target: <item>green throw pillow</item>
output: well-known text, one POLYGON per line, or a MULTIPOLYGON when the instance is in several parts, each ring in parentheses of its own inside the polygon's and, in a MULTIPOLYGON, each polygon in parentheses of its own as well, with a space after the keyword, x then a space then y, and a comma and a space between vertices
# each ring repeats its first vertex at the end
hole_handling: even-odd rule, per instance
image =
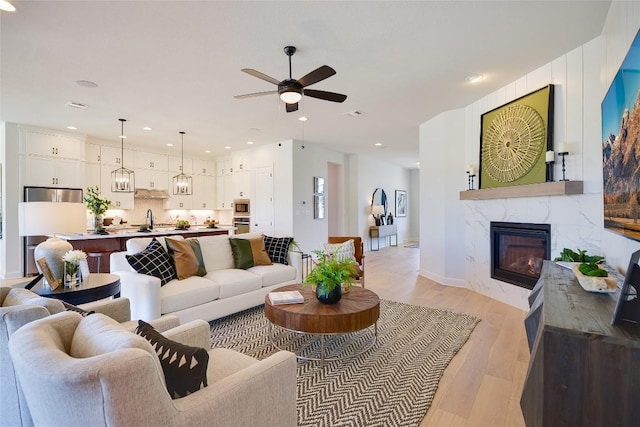
POLYGON ((257 238, 247 239, 230 238, 229 240, 231 245, 234 261, 235 268, 242 269, 247 269, 257 265, 271 265, 272 263, 266 251, 262 236, 257 238))
POLYGON ((190 244, 194 252, 198 262, 199 267, 196 275, 201 277, 206 275, 207 273, 204 262, 199 241, 195 238, 190 238, 186 240, 190 243, 190 244))

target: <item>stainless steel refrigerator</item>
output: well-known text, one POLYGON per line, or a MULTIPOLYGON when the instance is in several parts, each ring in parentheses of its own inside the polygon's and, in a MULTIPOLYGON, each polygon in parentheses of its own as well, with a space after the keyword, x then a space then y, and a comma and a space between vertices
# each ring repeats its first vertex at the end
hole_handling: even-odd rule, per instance
MULTIPOLYGON (((65 188, 31 187, 24 187, 24 202, 40 202, 45 201, 60 202, 83 203, 83 189, 65 188)), ((25 277, 38 275, 38 271, 34 259, 34 251, 36 246, 47 239, 47 236, 26 236, 24 240, 23 272, 25 277)))

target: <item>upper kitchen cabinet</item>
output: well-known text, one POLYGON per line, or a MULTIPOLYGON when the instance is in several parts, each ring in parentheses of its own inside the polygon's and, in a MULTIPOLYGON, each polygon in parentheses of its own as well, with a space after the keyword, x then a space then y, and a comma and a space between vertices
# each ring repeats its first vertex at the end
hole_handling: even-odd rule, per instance
POLYGON ((134 164, 136 169, 142 169, 160 171, 168 171, 169 167, 168 156, 164 154, 152 153, 140 151, 135 151, 135 157, 134 164))
POLYGON ((131 169, 134 167, 134 151, 129 149, 122 149, 122 147, 115 147, 102 145, 101 148, 100 159, 100 163, 104 165, 112 165, 120 167, 125 167, 131 169))
POLYGON ((49 158, 38 156, 26 156, 25 160, 25 172, 24 183, 28 186, 56 187, 65 188, 82 188, 84 187, 82 162, 78 160, 49 158))
POLYGON ((96 164, 101 164, 101 146, 97 144, 87 143, 85 146, 85 158, 84 156, 85 163, 96 164))
POLYGON ((216 165, 216 161, 209 160, 193 159, 193 174, 198 175, 214 176, 217 174, 216 165))
POLYGON ((225 156, 216 158, 216 176, 230 176, 232 171, 232 160, 230 156, 225 156))
POLYGON ((232 172, 236 173, 249 170, 251 169, 251 158, 252 152, 249 150, 245 150, 241 151, 232 153, 232 172))
POLYGON ((198 172, 194 172, 193 163, 192 159, 188 158, 184 158, 184 163, 182 157, 176 156, 168 156, 168 161, 169 169, 168 167, 169 172, 177 174, 181 173, 189 174, 196 173, 198 172))
POLYGON ((84 146, 84 138, 74 138, 69 136, 32 130, 21 130, 21 134, 24 138, 25 153, 29 155, 71 159, 81 160, 83 158, 84 146))

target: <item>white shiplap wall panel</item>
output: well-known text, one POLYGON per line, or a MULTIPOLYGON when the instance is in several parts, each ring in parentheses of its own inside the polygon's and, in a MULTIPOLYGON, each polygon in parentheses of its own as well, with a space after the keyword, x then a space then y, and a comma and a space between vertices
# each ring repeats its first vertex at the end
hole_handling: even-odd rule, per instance
POLYGON ((527 94, 537 90, 547 85, 551 82, 552 78, 552 70, 551 63, 549 63, 533 71, 527 75, 527 94))
POLYGON ((512 83, 504 87, 505 99, 509 101, 519 98, 516 95, 516 86, 515 82, 512 83))
POLYGON ((595 193, 600 194, 602 190, 602 154, 601 103, 604 96, 601 90, 597 90, 601 85, 601 72, 603 68, 604 54, 604 40, 601 36, 583 45, 583 79, 584 83, 583 100, 583 133, 584 137, 583 146, 583 167, 584 193, 595 193))
POLYGON ((515 85, 516 91, 514 99, 525 95, 529 92, 527 86, 527 77, 526 75, 515 81, 515 85))
POLYGON ((505 104, 505 93, 504 88, 500 88, 487 96, 487 107, 488 107, 487 111, 490 111, 505 104))
POLYGON ((567 62, 567 74, 566 113, 566 130, 565 141, 569 144, 570 150, 570 154, 566 156, 567 172, 567 179, 574 180, 582 180, 583 148, 583 129, 582 125, 583 115, 583 77, 582 54, 582 48, 577 48, 565 55, 567 62))

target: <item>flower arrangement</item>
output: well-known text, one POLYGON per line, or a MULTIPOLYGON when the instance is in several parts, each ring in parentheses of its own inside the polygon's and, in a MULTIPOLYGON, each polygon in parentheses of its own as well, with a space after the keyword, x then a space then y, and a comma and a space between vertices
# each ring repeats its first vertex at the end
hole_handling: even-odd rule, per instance
POLYGON ((92 214, 96 216, 103 215, 108 209, 111 206, 112 202, 105 197, 101 196, 99 190, 97 186, 93 187, 87 187, 87 194, 84 198, 87 208, 92 214))
POLYGON ((64 263, 64 284, 76 284, 78 280, 78 275, 79 265, 81 261, 86 260, 87 256, 86 253, 81 250, 72 250, 67 252, 63 255, 62 260, 64 263))
POLYGON ((317 294, 328 294, 336 288, 342 286, 346 290, 350 290, 355 280, 354 278, 357 274, 357 263, 351 259, 337 259, 333 253, 326 253, 322 251, 312 251, 317 255, 317 260, 313 268, 305 278, 303 285, 316 285, 316 290, 317 294))

